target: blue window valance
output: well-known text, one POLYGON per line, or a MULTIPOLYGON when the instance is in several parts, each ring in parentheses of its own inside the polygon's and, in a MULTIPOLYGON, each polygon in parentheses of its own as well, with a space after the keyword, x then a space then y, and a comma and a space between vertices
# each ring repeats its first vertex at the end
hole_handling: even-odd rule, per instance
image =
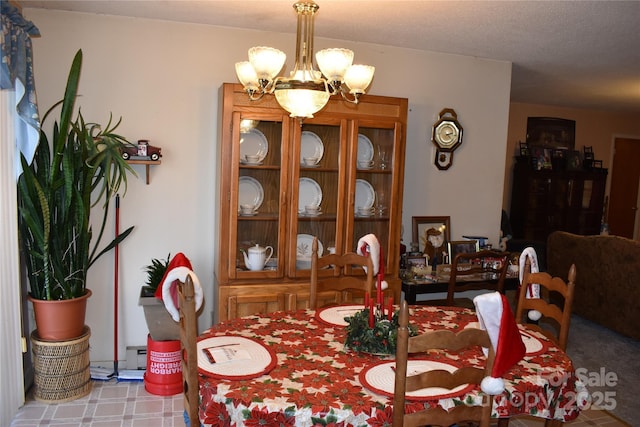
POLYGON ((17 117, 15 124, 16 146, 16 167, 19 176, 21 170, 19 158, 21 152, 30 163, 32 159, 38 142, 40 123, 37 105, 33 66, 33 55, 31 37, 36 37, 40 35, 39 31, 33 23, 25 19, 17 8, 6 1, 1 1, 1 15, 2 31, 0 35, 1 54, 0 73, 0 89, 15 90, 16 107, 17 117))

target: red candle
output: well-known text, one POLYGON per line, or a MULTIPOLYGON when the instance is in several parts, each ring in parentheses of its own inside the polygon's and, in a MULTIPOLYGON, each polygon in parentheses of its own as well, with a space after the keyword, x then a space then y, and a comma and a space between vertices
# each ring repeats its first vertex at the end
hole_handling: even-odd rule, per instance
POLYGON ((370 296, 368 292, 365 292, 364 301, 364 308, 369 307, 370 300, 370 296))
POLYGON ((372 328, 373 328, 374 324, 374 307, 373 300, 370 301, 369 312, 369 327, 372 328))

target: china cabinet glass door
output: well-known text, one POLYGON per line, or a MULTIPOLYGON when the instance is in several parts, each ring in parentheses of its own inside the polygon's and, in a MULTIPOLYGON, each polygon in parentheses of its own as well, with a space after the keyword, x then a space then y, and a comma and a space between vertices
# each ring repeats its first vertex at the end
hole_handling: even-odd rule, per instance
POLYGON ((286 154, 283 150, 283 137, 287 132, 281 118, 265 118, 235 114, 233 135, 235 140, 233 161, 238 167, 231 169, 238 173, 233 182, 236 182, 236 191, 231 192, 231 206, 237 206, 237 214, 231 219, 230 224, 235 236, 229 249, 232 259, 235 259, 235 270, 230 273, 230 277, 243 278, 250 278, 257 275, 261 277, 276 277, 282 275, 283 267, 279 255, 282 251, 284 239, 280 221, 284 216, 281 190, 286 174, 283 165, 286 154))
POLYGON ((291 276, 304 277, 309 274, 312 241, 314 236, 318 237, 320 254, 356 252, 358 240, 367 234, 374 233, 380 241, 387 265, 391 265, 386 254, 394 247, 389 240, 389 235, 393 235, 391 228, 400 213, 401 206, 395 202, 400 196, 394 172, 396 158, 396 149, 402 137, 399 125, 395 122, 383 123, 372 123, 344 120, 329 122, 321 122, 316 119, 305 121, 301 127, 292 126, 294 144, 291 187, 298 190, 292 196, 290 214, 292 221, 290 238, 295 251, 289 258, 291 276))
POLYGON ((354 171, 353 176, 354 199, 352 209, 348 211, 348 215, 352 222, 348 222, 349 226, 346 236, 351 236, 352 240, 346 242, 346 251, 356 251, 358 240, 368 234, 375 234, 379 241, 385 258, 386 264, 390 266, 389 257, 389 252, 397 242, 389 242, 389 236, 394 234, 390 228, 401 213, 401 206, 397 202, 401 196, 401 189, 394 180, 397 157, 396 147, 398 146, 401 136, 399 126, 394 123, 383 124, 379 123, 373 124, 361 122, 354 126, 352 139, 355 145, 352 154, 351 166, 354 171))
POLYGON ((291 276, 309 275, 312 240, 314 236, 318 237, 320 255, 335 251, 337 245, 341 245, 343 223, 339 213, 344 211, 345 198, 342 190, 345 186, 346 146, 340 142, 347 139, 346 120, 318 121, 306 120, 302 125, 293 127, 293 134, 294 147, 292 155, 292 174, 291 187, 297 190, 292 192, 291 213, 292 223, 290 229, 295 253, 290 254, 291 276))

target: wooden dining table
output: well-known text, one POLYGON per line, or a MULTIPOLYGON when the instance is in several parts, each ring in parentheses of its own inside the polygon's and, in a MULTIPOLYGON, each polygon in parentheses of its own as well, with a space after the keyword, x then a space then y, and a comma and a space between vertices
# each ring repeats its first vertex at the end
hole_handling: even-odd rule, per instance
MULTIPOLYGON (((391 424, 394 365, 394 355, 376 355, 353 351, 345 347, 346 328, 344 320, 361 306, 342 306, 318 310, 302 310, 253 315, 222 322, 205 331, 198 339, 198 364, 200 376, 200 420, 204 426, 318 426, 382 426, 391 424), (243 344, 249 344, 245 351, 241 349, 243 344)), ((540 333, 521 330, 527 349, 525 357, 504 376, 506 390, 494 399, 492 418, 504 418, 524 414, 562 421, 574 420, 589 401, 588 391, 574 373, 574 367, 569 357, 540 333)), ((477 325, 475 312, 464 308, 425 306, 411 306, 410 323, 416 326, 419 332, 438 329, 456 330, 477 325)), ((407 402, 405 411, 412 411, 425 405, 438 405, 447 409, 463 402, 480 404, 482 398, 479 390, 470 386, 455 393, 443 393, 439 390, 427 390, 407 402)), ((480 348, 456 353, 430 352, 415 362, 447 366, 481 366, 484 362, 484 355, 480 348)))

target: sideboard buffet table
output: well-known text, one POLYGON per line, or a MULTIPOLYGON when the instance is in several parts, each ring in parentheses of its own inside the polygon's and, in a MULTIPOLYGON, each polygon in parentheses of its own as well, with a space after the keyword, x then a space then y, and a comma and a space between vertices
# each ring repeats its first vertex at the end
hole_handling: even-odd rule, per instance
MULTIPOLYGON (((428 304, 430 300, 418 301, 417 296, 424 294, 447 293, 449 279, 449 275, 432 276, 422 277, 403 278, 402 281, 401 289, 404 294, 404 298, 410 305, 419 304, 428 304)), ((505 291, 510 290, 517 290, 519 286, 519 277, 517 272, 508 271, 505 278, 504 287, 505 291)), ((462 276, 467 281, 474 279, 470 276, 462 276)))

